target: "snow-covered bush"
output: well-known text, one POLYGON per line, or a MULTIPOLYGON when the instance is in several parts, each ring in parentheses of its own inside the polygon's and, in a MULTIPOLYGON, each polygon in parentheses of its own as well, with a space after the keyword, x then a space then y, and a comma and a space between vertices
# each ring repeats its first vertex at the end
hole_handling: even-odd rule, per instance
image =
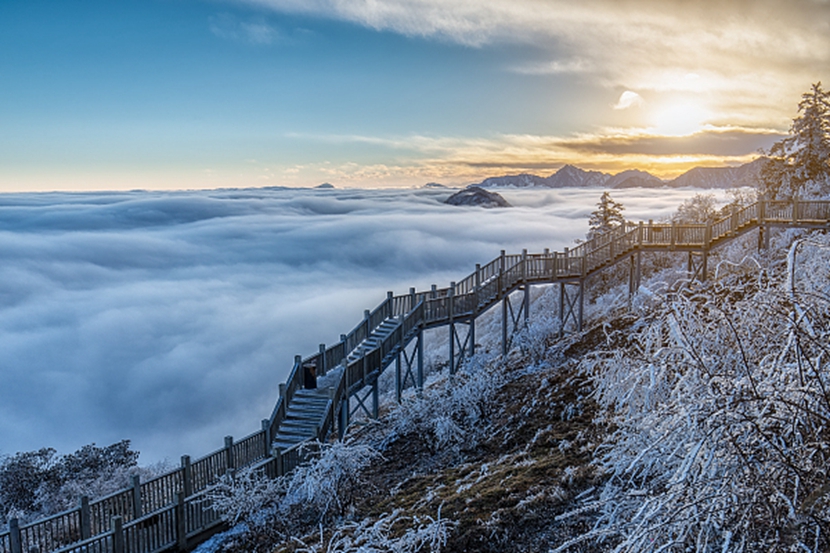
POLYGON ((830 280, 828 238, 821 236, 809 242, 797 241, 790 251, 786 277, 773 285, 750 264, 739 265, 708 288, 676 292, 647 320, 640 321, 624 347, 586 359, 582 365, 594 380, 597 398, 615 429, 606 444, 600 462, 608 474, 608 481, 587 506, 596 510, 595 527, 582 538, 601 540, 605 547, 623 552, 660 551, 728 552, 759 551, 827 551, 830 543, 830 384, 826 367, 830 350, 830 280))
POLYGON ((249 551, 269 550, 275 543, 293 536, 303 535, 316 526, 339 520, 348 512, 365 483, 363 472, 380 454, 364 444, 349 445, 341 442, 331 444, 309 444, 319 452, 309 463, 299 466, 284 478, 270 479, 259 471, 245 470, 233 475, 225 475, 206 497, 212 506, 220 512, 224 520, 233 525, 243 525, 245 530, 234 532, 230 539, 236 547, 249 551))
POLYGON ((347 513, 365 482, 363 478, 363 471, 381 456, 378 451, 365 444, 336 442, 331 444, 317 444, 321 449, 319 456, 310 463, 296 468, 290 475, 285 496, 280 503, 279 508, 283 516, 292 516, 318 523, 332 517, 341 517, 347 513))
POLYGON ((503 380, 503 365, 492 356, 487 354, 477 354, 470 357, 455 375, 443 373, 434 378, 421 394, 411 394, 405 397, 401 405, 389 413, 384 430, 383 447, 404 436, 416 435, 428 441, 436 452, 452 445, 456 447, 473 444, 476 439, 477 424, 487 411, 489 401, 503 380))
POLYGON ((404 516, 399 510, 375 520, 366 519, 360 522, 352 522, 341 525, 326 544, 322 542, 311 547, 299 549, 300 553, 350 553, 354 552, 367 553, 439 553, 446 544, 449 530, 454 526, 452 522, 441 518, 440 509, 437 518, 427 517, 423 518, 404 516))

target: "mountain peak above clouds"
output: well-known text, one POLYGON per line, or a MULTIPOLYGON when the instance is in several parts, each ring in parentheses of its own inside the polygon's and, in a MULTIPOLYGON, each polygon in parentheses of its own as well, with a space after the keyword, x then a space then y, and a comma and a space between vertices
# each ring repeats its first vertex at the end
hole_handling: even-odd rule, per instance
POLYGON ((470 185, 470 187, 493 188, 507 187, 514 188, 554 188, 577 187, 608 188, 659 188, 664 187, 677 188, 684 187, 720 189, 753 186, 757 183, 765 158, 759 157, 753 161, 737 167, 696 167, 674 179, 665 181, 645 171, 634 169, 626 170, 614 175, 594 170, 585 170, 569 164, 564 166, 547 178, 527 173, 488 178, 477 184, 470 185))
POLYGON ((443 202, 447 204, 457 206, 474 206, 488 208, 495 208, 512 207, 502 196, 497 193, 488 191, 480 187, 472 186, 464 189, 452 195, 443 202))

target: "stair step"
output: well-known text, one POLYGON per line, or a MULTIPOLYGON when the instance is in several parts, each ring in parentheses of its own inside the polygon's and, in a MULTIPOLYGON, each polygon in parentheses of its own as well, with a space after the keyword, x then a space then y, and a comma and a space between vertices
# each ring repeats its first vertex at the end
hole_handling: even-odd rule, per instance
POLYGON ((314 415, 312 416, 322 415, 327 409, 329 402, 325 402, 327 403, 317 404, 291 405, 286 412, 286 416, 297 415, 295 416, 314 415))
POLYGON ((316 432, 309 432, 298 429, 286 428, 279 431, 276 436, 275 440, 285 440, 302 441, 307 440, 316 436, 316 432))
POLYGON ((284 428, 288 428, 297 429, 295 428, 309 429, 315 431, 322 420, 322 417, 315 417, 312 419, 307 418, 303 419, 292 418, 286 419, 280 427, 280 431, 284 428))
POLYGON ((290 440, 292 439, 281 439, 279 436, 272 444, 272 446, 282 450, 287 449, 294 446, 305 439, 290 440))
POLYGON ((289 408, 294 405, 326 405, 329 401, 329 397, 321 397, 299 396, 295 396, 289 404, 289 408))

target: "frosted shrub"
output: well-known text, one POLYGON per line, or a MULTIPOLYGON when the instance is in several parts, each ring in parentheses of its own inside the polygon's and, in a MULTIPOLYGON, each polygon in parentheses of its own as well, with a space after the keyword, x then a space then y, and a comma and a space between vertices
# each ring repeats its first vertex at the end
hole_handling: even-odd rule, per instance
POLYGON ((146 481, 165 472, 170 469, 163 464, 146 467, 137 467, 139 453, 131 449, 129 440, 124 440, 104 447, 88 444, 71 454, 59 455, 54 449, 46 448, 30 452, 23 452, 0 458, 0 523, 13 516, 25 521, 34 519, 77 507, 82 496, 87 496, 94 499, 131 486, 131 478, 136 474, 146 481))
POLYGON ((513 340, 513 345, 519 349, 523 356, 527 357, 532 364, 536 364, 545 359, 548 349, 548 343, 551 337, 558 335, 561 329, 561 325, 554 313, 547 311, 542 311, 539 315, 531 318, 529 324, 518 333, 516 335, 513 340))
POLYGON ((296 516, 299 512, 317 524, 332 516, 342 516, 351 506, 361 486, 366 485, 361 473, 381 455, 368 445, 362 444, 349 445, 342 442, 336 442, 330 445, 323 445, 320 455, 309 464, 300 466, 290 474, 285 496, 280 503, 279 510, 285 516, 296 516))
POLYGON ((276 542, 298 534, 302 535, 317 524, 327 523, 340 517, 351 507, 361 487, 366 485, 361 473, 380 455, 367 445, 348 445, 339 442, 331 445, 312 444, 320 449, 318 456, 307 464, 298 467, 288 476, 272 480, 260 472, 248 470, 224 477, 206 498, 230 525, 243 524, 245 531, 235 533, 231 538, 237 547, 251 551, 268 550, 276 542))
POLYGON ((285 494, 285 481, 281 479, 273 479, 269 478, 259 471, 251 470, 244 470, 232 475, 230 474, 223 475, 219 482, 208 494, 207 498, 213 508, 222 513, 222 519, 232 525, 244 522, 252 532, 273 522, 281 499, 285 494))
POLYGON ((419 394, 407 396, 401 406, 390 413, 385 430, 384 446, 403 436, 416 434, 427 440, 436 451, 452 446, 470 445, 475 441, 477 424, 486 412, 489 401, 503 380, 502 368, 492 357, 484 354, 476 354, 468 359, 459 372, 451 376, 444 374, 419 394))
POLYGON ((603 540, 621 552, 660 551, 726 552, 782 550, 824 552, 830 547, 830 431, 830 387, 826 369, 830 328, 826 237, 808 255, 796 253, 809 245, 797 242, 789 256, 788 282, 766 289, 762 279, 748 279, 739 271, 705 291, 680 293, 665 303, 659 313, 632 336, 630 346, 585 361, 584 367, 594 378, 598 399, 616 427, 600 460, 610 478, 593 500, 598 517, 593 531, 582 537, 603 540))
POLYGON ((349 553, 353 552, 368 553, 439 553, 446 544, 449 531, 454 524, 446 519, 442 519, 439 511, 437 519, 430 517, 421 518, 404 516, 398 511, 382 516, 377 521, 366 520, 356 523, 346 523, 337 530, 325 546, 321 543, 310 548, 299 550, 305 553, 349 553))

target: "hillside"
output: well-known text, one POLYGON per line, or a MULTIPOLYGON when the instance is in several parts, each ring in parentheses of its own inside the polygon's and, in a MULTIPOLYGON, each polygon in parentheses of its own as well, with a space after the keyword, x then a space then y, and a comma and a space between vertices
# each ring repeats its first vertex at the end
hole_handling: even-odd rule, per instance
POLYGON ((531 326, 516 338, 507 359, 486 353, 497 349, 485 332, 479 354, 452 378, 437 368, 422 395, 410 394, 400 407, 389 400, 379 421, 356 425, 345 445, 334 445, 315 463, 264 492, 261 484, 242 478, 224 491, 229 519, 247 522, 248 532, 227 538, 227 551, 649 551, 664 550, 719 551, 828 550, 830 498, 827 470, 830 440, 822 421, 830 420, 830 396, 826 394, 823 364, 830 330, 830 239, 820 232, 792 242, 798 234, 790 231, 775 236, 770 252, 746 257, 752 237, 718 252, 711 261, 719 277, 708 283, 687 283, 682 272, 658 262, 630 307, 614 283, 589 306, 590 326, 583 334, 556 339, 554 291, 536 297, 531 326))

